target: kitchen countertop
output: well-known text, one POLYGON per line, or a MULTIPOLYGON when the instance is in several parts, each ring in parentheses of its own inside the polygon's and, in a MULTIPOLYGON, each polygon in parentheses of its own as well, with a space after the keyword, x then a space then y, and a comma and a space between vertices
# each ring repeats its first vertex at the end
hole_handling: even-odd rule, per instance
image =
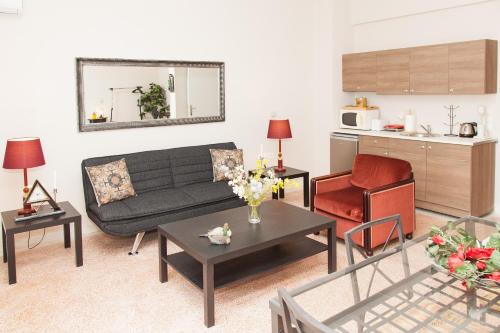
POLYGON ((360 135, 369 136, 385 137, 389 138, 409 140, 431 142, 451 144, 467 145, 471 146, 476 145, 494 142, 498 142, 497 138, 492 137, 484 138, 479 138, 475 137, 473 138, 451 137, 443 136, 443 135, 436 137, 413 137, 401 135, 400 132, 380 131, 369 131, 350 129, 336 129, 330 133, 331 135, 335 133, 360 135))

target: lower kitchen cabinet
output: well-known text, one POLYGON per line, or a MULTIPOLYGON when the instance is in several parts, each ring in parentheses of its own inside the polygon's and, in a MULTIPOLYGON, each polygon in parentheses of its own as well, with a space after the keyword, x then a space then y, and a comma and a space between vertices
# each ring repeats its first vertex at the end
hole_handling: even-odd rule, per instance
POLYGON ((426 198, 426 143, 419 141, 412 141, 400 139, 394 139, 390 141, 389 150, 389 157, 401 159, 411 163, 415 181, 415 196, 416 200, 425 200, 426 198))
POLYGON ((416 186, 415 194, 416 206, 422 208, 454 216, 464 216, 468 215, 481 216, 488 214, 493 210, 494 200, 495 154, 495 143, 490 142, 473 145, 464 145, 389 138, 381 138, 370 136, 360 136, 359 153, 393 157, 408 161, 412 165, 416 186))

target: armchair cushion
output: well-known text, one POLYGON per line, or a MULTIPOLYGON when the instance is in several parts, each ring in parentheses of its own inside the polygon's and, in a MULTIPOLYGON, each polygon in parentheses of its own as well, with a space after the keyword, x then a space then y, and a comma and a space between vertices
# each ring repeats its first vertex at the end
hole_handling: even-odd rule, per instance
POLYGON ((339 216, 358 222, 363 222, 363 195, 364 189, 352 185, 351 187, 323 193, 317 194, 314 199, 315 208, 330 214, 339 216))
POLYGON ((411 173, 412 169, 410 163, 399 159, 365 154, 358 154, 355 159, 352 174, 351 184, 358 187, 366 189, 371 189, 409 179, 411 178, 411 173))

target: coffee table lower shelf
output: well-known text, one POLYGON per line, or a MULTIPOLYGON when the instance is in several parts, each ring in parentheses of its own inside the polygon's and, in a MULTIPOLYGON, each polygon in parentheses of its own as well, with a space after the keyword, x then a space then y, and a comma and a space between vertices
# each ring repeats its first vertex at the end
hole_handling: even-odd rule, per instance
MULTIPOLYGON (((215 265, 214 268, 214 287, 216 288, 252 275, 258 274, 275 268, 281 266, 304 259, 327 250, 327 245, 317 241, 308 237, 285 243, 229 260, 215 265)), ((203 265, 185 252, 177 252, 161 259, 177 271, 198 288, 203 290, 203 265)))

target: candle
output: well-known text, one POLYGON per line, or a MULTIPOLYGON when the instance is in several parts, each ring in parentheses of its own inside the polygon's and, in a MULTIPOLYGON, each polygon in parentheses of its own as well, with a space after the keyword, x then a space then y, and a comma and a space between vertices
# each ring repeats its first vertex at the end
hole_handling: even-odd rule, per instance
POLYGON ((57 174, 55 170, 54 173, 54 181, 53 188, 56 189, 57 189, 57 174))

